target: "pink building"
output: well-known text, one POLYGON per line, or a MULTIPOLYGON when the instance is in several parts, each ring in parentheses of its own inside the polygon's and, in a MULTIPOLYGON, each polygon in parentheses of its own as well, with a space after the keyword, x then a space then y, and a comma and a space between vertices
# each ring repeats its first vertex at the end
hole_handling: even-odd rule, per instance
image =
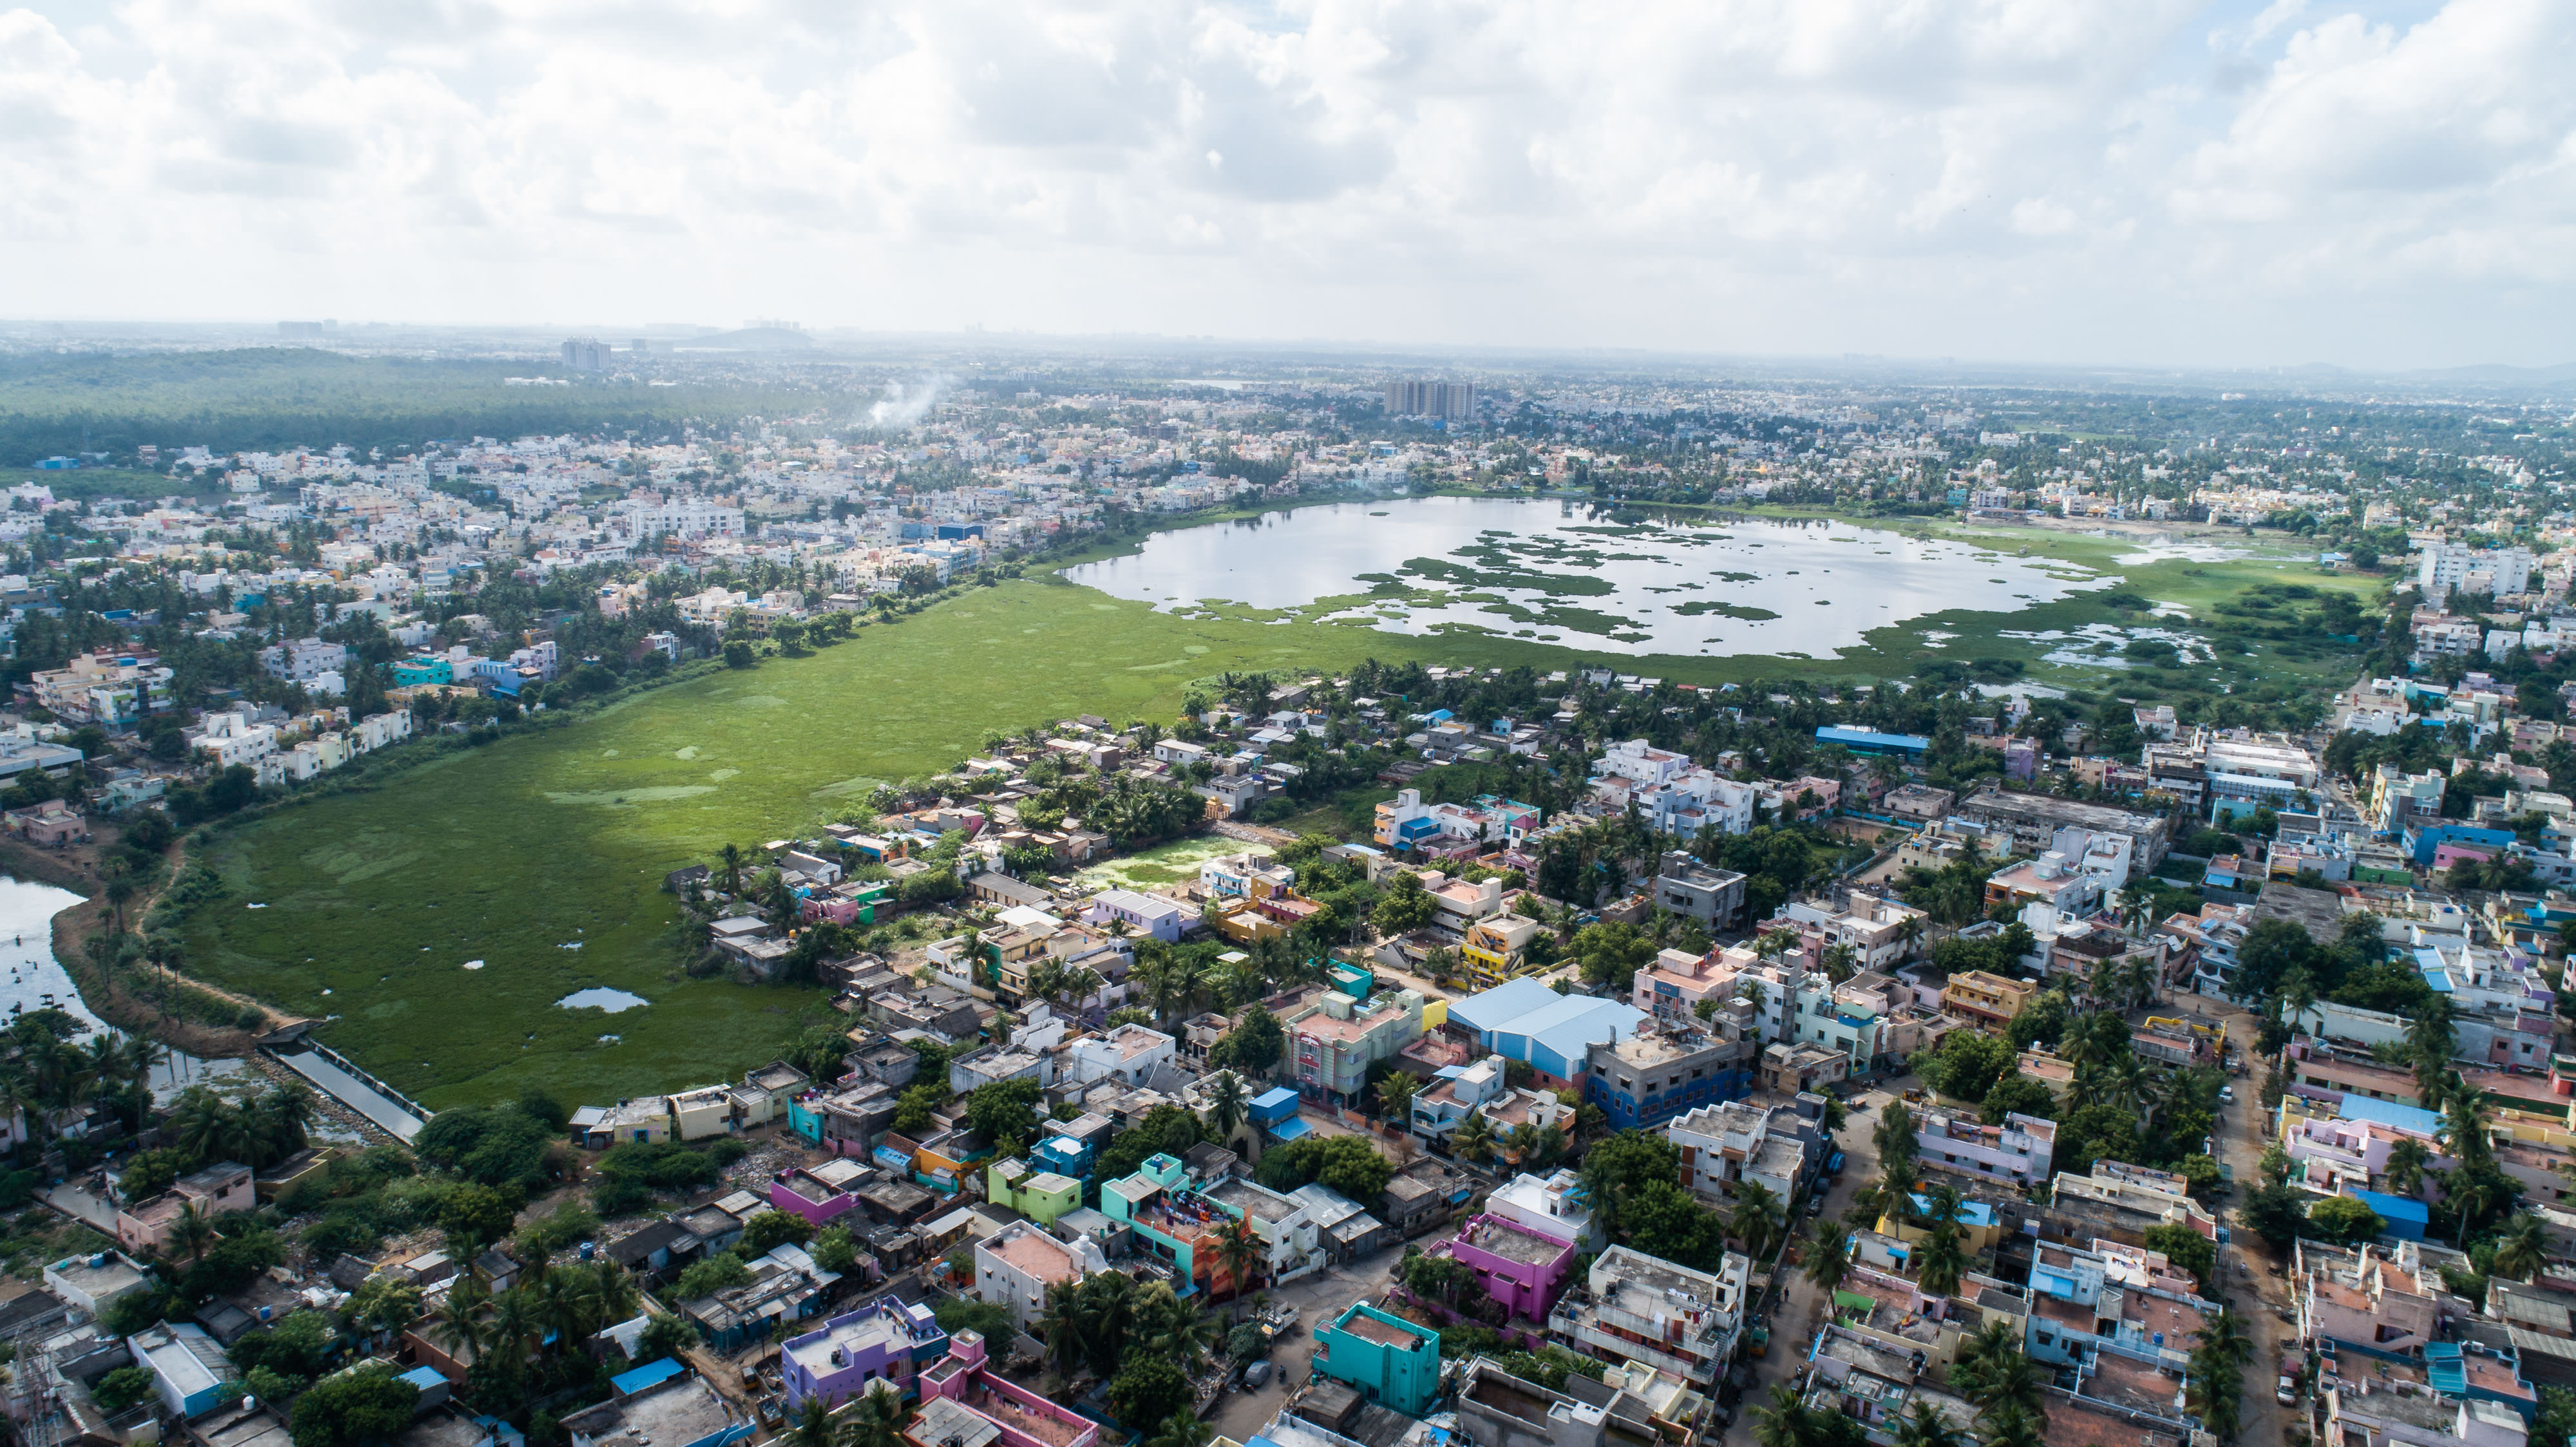
POLYGON ((1098 1425, 1051 1400, 1025 1390, 986 1370, 985 1343, 979 1334, 963 1330, 951 1337, 949 1354, 919 1374, 920 1409, 903 1434, 912 1447, 939 1447, 952 1440, 979 1447, 998 1442, 999 1447, 1098 1447, 1098 1425))
POLYGON ((1572 1244, 1549 1236, 1516 1221, 1492 1215, 1478 1215, 1465 1224, 1455 1238, 1439 1247, 1455 1260, 1476 1270, 1488 1294, 1513 1314, 1535 1323, 1545 1324, 1569 1274, 1576 1251, 1572 1244))
POLYGON ((860 1203, 849 1189, 866 1176, 867 1170, 854 1160, 836 1159, 814 1167, 782 1172, 774 1177, 768 1196, 773 1209, 801 1217, 819 1228, 846 1214, 860 1203))
POLYGON ((190 1205, 208 1220, 220 1214, 253 1209, 256 1203, 253 1173, 249 1167, 233 1162, 218 1162, 179 1180, 166 1192, 119 1210, 116 1223, 117 1240, 130 1252, 156 1252, 165 1244, 171 1231, 190 1205))

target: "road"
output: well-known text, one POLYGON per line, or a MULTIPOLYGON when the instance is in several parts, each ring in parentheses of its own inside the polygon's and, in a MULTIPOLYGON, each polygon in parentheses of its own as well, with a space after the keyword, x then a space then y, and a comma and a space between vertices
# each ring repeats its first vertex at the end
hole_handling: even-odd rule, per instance
MULTIPOLYGON (((2287 1267, 2287 1258, 2242 1228, 2233 1228, 2231 1244, 2221 1248, 2220 1283, 2212 1284, 2203 1294, 2233 1299, 2255 1344, 2255 1356, 2245 1370, 2239 1441, 2265 1444, 2284 1441, 2290 1427, 2310 1428, 2297 1409, 2280 1407, 2274 1394, 2282 1342, 2295 1337, 2296 1327, 2282 1322, 2275 1313, 2289 1306, 2288 1278, 2269 1275, 2271 1266, 2287 1267)), ((2227 1203, 2231 1206, 2260 1184, 2259 1163, 2268 1145, 2267 1116, 2259 1101, 2260 1066, 2233 1081, 2236 1103, 2224 1107, 2217 1142, 2220 1160, 2232 1170, 2236 1190, 2227 1203)), ((2240 1007, 2194 993, 2180 991, 2172 997, 2174 1006, 2225 1020, 2230 1041, 2250 1060, 2259 1030, 2259 1018, 2240 1007)))
POLYGON ((1355 1301, 1374 1300, 1385 1291, 1404 1250, 1402 1244, 1267 1291, 1271 1302, 1296 1305, 1301 1312, 1295 1333, 1276 1342, 1272 1351, 1273 1375, 1267 1386, 1253 1391, 1229 1387, 1208 1419, 1222 1437, 1246 1443, 1285 1406, 1289 1396, 1308 1381, 1313 1345, 1311 1331, 1318 1320, 1335 1316, 1355 1301))
MULTIPOLYGON (((1825 1298, 1794 1266, 1786 1266, 1777 1305, 1769 1318, 1773 1333, 1765 1357, 1749 1360, 1753 1378, 1734 1408, 1734 1422, 1717 1439, 1751 1442, 1750 1409, 1768 1403, 1772 1388, 1790 1379, 1804 1363, 1807 1342, 1822 1321, 1825 1298)), ((1846 1103, 1847 1121, 1835 1143, 1847 1156, 1841 1180, 1830 1186, 1823 1215, 1806 1217, 1803 1206, 1796 1206, 1801 1231, 1828 1217, 1838 1220, 1858 1189, 1877 1180, 1879 1165, 1873 1137, 1880 1106, 1915 1084, 1910 1076, 1854 1096, 1846 1103)), ((1782 1097, 1767 1093, 1756 1098, 1768 1103, 1786 1103, 1782 1097)))

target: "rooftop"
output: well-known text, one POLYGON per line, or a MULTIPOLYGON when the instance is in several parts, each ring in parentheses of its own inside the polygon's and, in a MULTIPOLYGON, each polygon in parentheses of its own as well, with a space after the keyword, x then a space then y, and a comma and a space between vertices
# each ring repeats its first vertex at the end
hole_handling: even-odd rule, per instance
POLYGON ((648 1444, 688 1444, 715 1434, 737 1421, 730 1409, 705 1381, 691 1374, 638 1394, 583 1410, 561 1420, 562 1429, 598 1440, 648 1444))
POLYGON ((1544 1265, 1561 1259, 1572 1250, 1570 1244, 1548 1238, 1504 1220, 1488 1216, 1480 1216, 1468 1223, 1456 1239, 1475 1248, 1528 1265, 1544 1265))
POLYGON ((1070 1247, 1041 1232, 1016 1226, 986 1241, 983 1247, 1019 1271, 1035 1279, 1047 1282, 1076 1279, 1081 1274, 1079 1260, 1070 1247))

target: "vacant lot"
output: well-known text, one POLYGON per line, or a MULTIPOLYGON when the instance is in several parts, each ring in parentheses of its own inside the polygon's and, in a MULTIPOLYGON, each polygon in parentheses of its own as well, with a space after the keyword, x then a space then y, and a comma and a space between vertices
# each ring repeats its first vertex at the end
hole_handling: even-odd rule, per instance
MULTIPOLYGON (((321 799, 225 836, 213 856, 231 890, 188 922, 189 969, 302 1013, 332 1017, 321 1038, 435 1107, 508 1097, 530 1081, 589 1102, 709 1081, 770 1059, 814 993, 681 978, 663 874, 730 841, 749 848, 825 821, 880 781, 930 774, 973 752, 987 733, 1089 712, 1115 719, 1171 716, 1189 683, 1228 671, 1342 668, 1365 658, 1565 667, 1580 653, 1477 635, 1418 639, 1346 626, 1175 618, 1052 579, 991 588, 816 654, 675 685, 561 729, 439 759, 379 791, 321 799), (652 1003, 612 1015, 552 1003, 590 984, 630 990, 652 1003)), ((1959 616, 1886 631, 1839 660, 1635 658, 1617 665, 1678 680, 1714 682, 1783 672, 1902 677, 1930 658, 2036 658, 2055 645, 2000 633, 2077 627, 2110 616, 2095 604, 2071 600, 2031 614, 1959 616), (1946 625, 1960 635, 1933 649, 1918 633, 1946 625)), ((2245 563, 2186 572, 2169 562, 2131 574, 2131 588, 2196 604, 2259 580, 2299 576, 2245 563)), ((2101 566, 2113 549, 2090 539, 2030 537, 2052 554, 2101 566)))

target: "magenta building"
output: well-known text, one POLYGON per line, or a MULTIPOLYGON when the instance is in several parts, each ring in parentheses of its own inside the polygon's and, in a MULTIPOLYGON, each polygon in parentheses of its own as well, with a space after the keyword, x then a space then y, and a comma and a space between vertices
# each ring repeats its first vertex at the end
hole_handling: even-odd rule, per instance
POLYGON ((814 1167, 782 1172, 773 1178, 769 1194, 770 1206, 781 1212, 799 1216, 819 1229, 856 1208, 859 1202, 851 1190, 867 1178, 868 1169, 854 1161, 840 1158, 814 1167))
POLYGON ((1492 1215, 1478 1215, 1465 1224, 1456 1237, 1442 1246, 1453 1259, 1476 1270, 1487 1293, 1513 1315, 1544 1325, 1564 1287, 1576 1254, 1574 1246, 1512 1220, 1492 1215))
POLYGON ((974 1331, 960 1331, 951 1338, 947 1355, 919 1374, 920 1411, 904 1434, 913 1447, 937 1447, 953 1440, 1004 1447, 1099 1447, 1100 1426, 1068 1408, 988 1372, 984 1340, 974 1331))

